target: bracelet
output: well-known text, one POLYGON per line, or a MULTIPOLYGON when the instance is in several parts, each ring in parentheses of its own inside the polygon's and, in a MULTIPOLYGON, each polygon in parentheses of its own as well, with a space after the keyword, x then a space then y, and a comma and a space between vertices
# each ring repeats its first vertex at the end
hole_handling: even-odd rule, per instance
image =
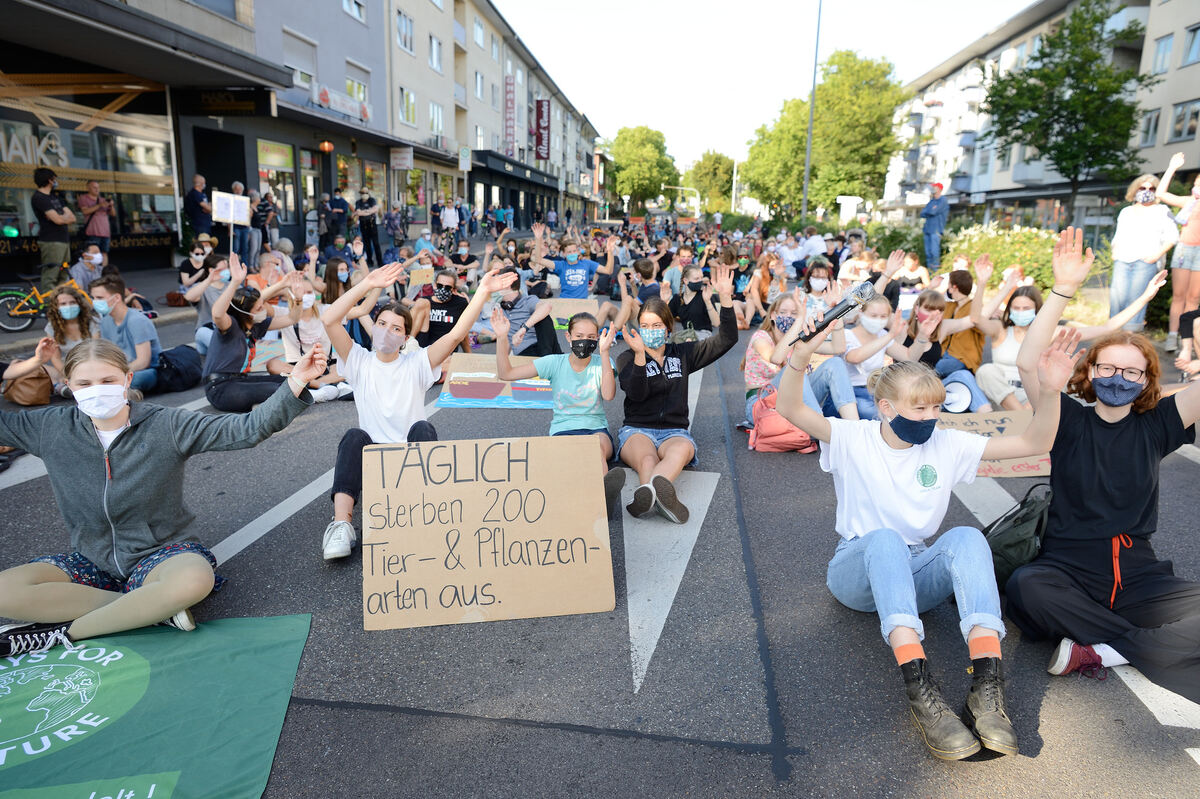
POLYGON ((306 384, 300 382, 291 375, 288 375, 287 379, 290 386, 295 390, 301 393, 307 388, 306 384))
POLYGON ((1052 287, 1051 292, 1056 295, 1069 300, 1074 298, 1074 294, 1070 295, 1066 295, 1058 292, 1052 287))
POLYGON ((916 342, 922 344, 930 344, 932 340, 928 339, 922 339, 919 338, 915 339, 916 342))
POLYGON ((786 362, 789 368, 799 372, 806 373, 807 371, 807 366, 804 368, 795 367, 791 360, 791 353, 789 353, 786 362))

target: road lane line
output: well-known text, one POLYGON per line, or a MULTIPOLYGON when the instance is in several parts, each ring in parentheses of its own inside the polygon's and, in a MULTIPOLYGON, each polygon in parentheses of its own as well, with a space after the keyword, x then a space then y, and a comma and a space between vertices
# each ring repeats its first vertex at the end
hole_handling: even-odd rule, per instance
POLYGON ((993 478, 977 477, 973 483, 961 483, 954 487, 954 494, 976 518, 983 527, 999 518, 1015 504, 1014 498, 993 478))
POLYGON ((1200 748, 1191 748, 1184 750, 1200 765, 1200 748))
POLYGON ((1200 465, 1200 448, 1192 444, 1184 444, 1174 452, 1200 465))

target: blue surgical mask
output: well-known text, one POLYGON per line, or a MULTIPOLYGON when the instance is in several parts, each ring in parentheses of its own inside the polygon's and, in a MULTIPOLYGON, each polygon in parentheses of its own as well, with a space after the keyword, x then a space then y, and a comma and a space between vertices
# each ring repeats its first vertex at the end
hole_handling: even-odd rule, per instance
POLYGON ((922 445, 928 441, 936 427, 937 419, 921 420, 913 420, 899 414, 887 421, 895 434, 904 442, 915 445, 922 445))
POLYGON ((665 328, 656 328, 648 329, 643 327, 639 329, 639 333, 645 345, 649 349, 657 349, 663 347, 666 342, 667 332, 665 328))
POLYGON ((76 304, 59 307, 59 315, 65 320, 72 320, 78 318, 80 311, 80 307, 76 304))
POLYGON ((111 312, 111 308, 109 304, 106 300, 96 299, 93 302, 93 307, 96 312, 102 316, 107 316, 111 312))
POLYGON ((1111 407, 1120 407, 1133 402, 1145 389, 1145 385, 1127 380, 1120 373, 1107 377, 1092 377, 1091 384, 1099 402, 1111 407))
POLYGON ((577 263, 580 257, 578 253, 568 253, 565 257, 567 262, 571 264, 577 263))
POLYGON ((230 270, 224 269, 219 274, 220 281, 227 282, 230 280, 231 276, 230 270))
POLYGON ((349 272, 338 272, 337 277, 338 281, 344 283, 348 281, 349 277, 349 272))
POLYGON ((1025 309, 1027 310, 1010 311, 1009 316, 1010 321, 1015 325, 1019 327, 1026 327, 1030 325, 1036 317, 1036 311, 1032 309, 1025 309))
POLYGON ((796 317, 788 315, 777 315, 774 320, 774 324, 781 334, 786 334, 796 321, 796 317))

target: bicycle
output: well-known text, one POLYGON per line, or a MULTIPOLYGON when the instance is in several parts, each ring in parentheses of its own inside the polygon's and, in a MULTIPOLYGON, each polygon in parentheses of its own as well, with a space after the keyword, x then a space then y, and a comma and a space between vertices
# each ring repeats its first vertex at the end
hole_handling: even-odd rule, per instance
POLYGON ((29 283, 31 287, 27 292, 20 287, 14 286, 0 287, 0 329, 10 332, 18 332, 28 329, 40 315, 44 315, 45 304, 55 289, 65 286, 77 289, 87 298, 87 292, 72 279, 58 285, 49 292, 42 292, 39 287, 41 274, 18 274, 19 278, 29 283))

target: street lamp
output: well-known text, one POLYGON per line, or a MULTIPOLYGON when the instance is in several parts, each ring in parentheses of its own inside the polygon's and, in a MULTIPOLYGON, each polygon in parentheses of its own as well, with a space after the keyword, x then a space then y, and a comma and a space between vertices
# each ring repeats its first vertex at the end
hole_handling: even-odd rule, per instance
POLYGON ((732 192, 731 199, 731 213, 735 214, 738 213, 737 208, 737 178, 739 162, 735 160, 733 167, 732 192))
POLYGON ((813 124, 815 103, 815 91, 817 76, 820 25, 822 6, 822 0, 818 0, 818 12, 816 28, 816 39, 814 45, 814 62, 812 84, 809 102, 809 116, 806 140, 806 151, 803 188, 801 219, 807 218, 808 198, 812 145, 813 124))

